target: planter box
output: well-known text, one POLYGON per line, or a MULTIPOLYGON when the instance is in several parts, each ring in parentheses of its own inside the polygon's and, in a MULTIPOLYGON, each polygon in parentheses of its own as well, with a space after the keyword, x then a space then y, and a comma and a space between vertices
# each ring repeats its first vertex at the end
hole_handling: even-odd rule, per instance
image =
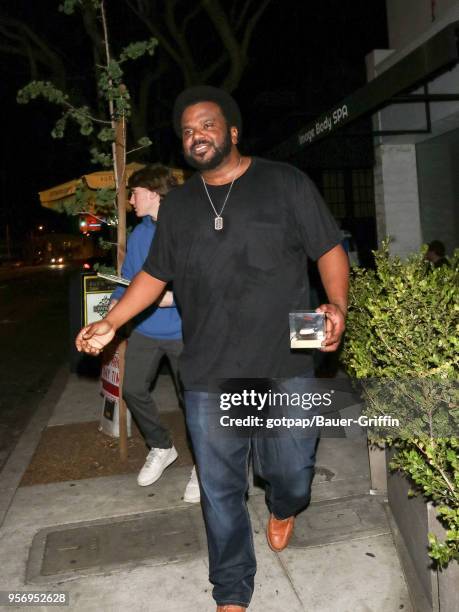
MULTIPOLYGON (((438 580, 436 597, 438 597, 438 607, 434 608, 435 612, 438 610, 442 612, 457 612, 459 609, 459 563, 455 561, 451 561, 446 570, 435 572, 438 580)), ((444 538, 446 531, 441 523, 437 519, 435 506, 430 501, 427 505, 429 530, 440 538, 444 538)))
POLYGON ((371 486, 372 493, 374 494, 387 495, 387 478, 386 455, 386 449, 369 443, 368 446, 369 462, 371 486))
MULTIPOLYGON (((388 499, 395 542, 403 567, 413 605, 416 612, 457 612, 459 603, 459 564, 455 561, 450 562, 446 570, 440 571, 432 569, 432 561, 428 555, 428 531, 442 537, 445 530, 436 517, 436 510, 432 503, 426 503, 422 496, 408 497, 410 486, 408 479, 399 473, 393 473, 388 471, 388 499)), ((388 450, 387 464, 391 459, 394 450, 388 450)))

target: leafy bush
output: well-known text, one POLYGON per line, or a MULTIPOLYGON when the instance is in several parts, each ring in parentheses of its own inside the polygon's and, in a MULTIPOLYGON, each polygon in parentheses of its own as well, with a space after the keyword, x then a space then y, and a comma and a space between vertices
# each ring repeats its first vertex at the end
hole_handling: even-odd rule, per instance
POLYGON ((384 244, 381 250, 375 253, 376 270, 353 269, 350 291, 350 303, 346 335, 342 358, 350 375, 361 380, 366 402, 366 414, 373 417, 388 415, 399 419, 401 425, 393 431, 374 431, 372 441, 394 444, 398 451, 390 467, 401 470, 411 478, 416 493, 420 492, 437 506, 438 517, 447 530, 443 543, 429 533, 430 556, 443 568, 453 559, 459 560, 459 417, 457 380, 459 368, 459 307, 458 298, 459 276, 459 250, 446 266, 434 268, 424 260, 424 250, 404 261, 389 255, 388 244, 384 244))

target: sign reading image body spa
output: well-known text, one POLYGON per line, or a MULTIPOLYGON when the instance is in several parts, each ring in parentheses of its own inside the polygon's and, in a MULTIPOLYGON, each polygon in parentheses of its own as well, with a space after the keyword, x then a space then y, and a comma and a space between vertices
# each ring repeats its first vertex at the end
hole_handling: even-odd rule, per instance
POLYGON ((85 326, 100 320, 107 314, 111 295, 117 286, 113 283, 95 275, 83 276, 83 325, 85 326))
POLYGON ((302 133, 298 137, 298 143, 301 145, 310 144, 318 138, 329 134, 336 128, 340 126, 340 124, 345 123, 349 116, 348 106, 344 104, 322 115, 302 133))

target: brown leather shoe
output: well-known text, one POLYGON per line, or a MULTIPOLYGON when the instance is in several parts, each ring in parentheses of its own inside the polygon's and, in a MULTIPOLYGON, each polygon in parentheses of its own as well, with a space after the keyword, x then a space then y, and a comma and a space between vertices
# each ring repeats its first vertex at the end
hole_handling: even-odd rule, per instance
POLYGON ((293 532, 295 516, 293 516, 283 519, 276 519, 273 514, 271 514, 267 528, 267 540, 271 549, 276 552, 280 552, 286 548, 293 532))
POLYGON ((244 612, 247 608, 241 606, 230 604, 222 606, 217 606, 217 612, 244 612))

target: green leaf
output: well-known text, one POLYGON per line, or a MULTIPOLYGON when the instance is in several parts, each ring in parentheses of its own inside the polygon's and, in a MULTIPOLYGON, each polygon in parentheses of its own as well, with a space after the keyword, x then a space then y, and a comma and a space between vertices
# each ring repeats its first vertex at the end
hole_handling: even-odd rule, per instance
POLYGON ((104 167, 108 168, 113 165, 113 158, 111 154, 99 151, 97 148, 94 147, 90 149, 91 157, 91 162, 95 164, 99 164, 104 167))
POLYGON ((145 41, 140 41, 132 43, 125 47, 122 51, 120 55, 120 63, 124 62, 128 60, 134 60, 139 58, 146 54, 153 55, 155 49, 158 44, 157 39, 153 37, 145 41))
POLYGON ((115 140, 115 132, 113 128, 104 128, 99 131, 97 135, 98 139, 102 141, 102 142, 113 141, 115 140))
POLYGON ((145 147, 152 145, 152 140, 151 142, 150 138, 145 136, 141 138, 137 141, 140 146, 145 147))

